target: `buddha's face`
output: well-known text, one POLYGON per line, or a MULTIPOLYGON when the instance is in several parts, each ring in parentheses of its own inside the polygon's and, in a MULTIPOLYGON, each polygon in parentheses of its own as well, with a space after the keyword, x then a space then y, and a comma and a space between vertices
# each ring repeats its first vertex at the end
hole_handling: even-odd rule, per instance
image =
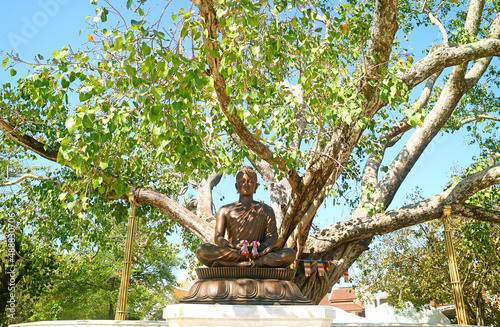
POLYGON ((245 196, 249 196, 254 194, 257 186, 257 181, 253 178, 247 174, 243 174, 236 182, 236 186, 238 193, 245 196))

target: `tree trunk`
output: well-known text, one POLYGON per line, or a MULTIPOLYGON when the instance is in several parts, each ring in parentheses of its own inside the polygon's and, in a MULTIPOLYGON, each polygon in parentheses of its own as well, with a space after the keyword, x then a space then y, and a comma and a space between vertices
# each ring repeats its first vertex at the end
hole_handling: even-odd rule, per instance
POLYGON ((305 275, 303 261, 299 262, 295 279, 294 281, 301 291, 304 296, 310 299, 317 305, 331 289, 340 279, 348 269, 364 251, 368 250, 368 246, 372 238, 368 238, 343 244, 336 247, 327 253, 318 255, 305 253, 303 256, 304 260, 311 260, 311 276, 307 277, 305 275), (325 276, 319 276, 317 270, 317 260, 323 260, 325 268, 325 276), (326 262, 330 260, 338 260, 342 258, 343 262, 339 265, 331 265, 330 271, 326 271, 326 262))
POLYGON ((7 321, 8 321, 6 313, 6 308, 8 299, 10 295, 8 291, 8 280, 9 278, 6 273, 8 264, 4 264, 4 262, 0 262, 0 326, 7 326, 7 321))
MULTIPOLYGON (((108 316, 108 320, 114 320, 115 316, 115 313, 113 307, 113 302, 110 302, 109 305, 108 316)), ((112 293, 115 289, 115 282, 116 278, 112 277, 110 281, 110 290, 112 293)))
POLYGON ((113 304, 111 301, 109 304, 108 316, 108 320, 114 320, 114 313, 113 304))

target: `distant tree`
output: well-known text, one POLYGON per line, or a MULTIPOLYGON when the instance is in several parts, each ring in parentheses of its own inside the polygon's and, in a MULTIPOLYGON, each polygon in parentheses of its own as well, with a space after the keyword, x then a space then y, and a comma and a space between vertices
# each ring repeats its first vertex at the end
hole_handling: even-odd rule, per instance
MULTIPOLYGON (((83 258, 76 259, 63 255, 61 265, 51 278, 51 285, 42 294, 32 301, 29 321, 52 320, 98 319, 114 319, 116 311, 116 305, 121 278, 121 265, 123 258, 122 252, 118 257, 113 253, 108 251, 101 251, 93 259, 83 258)), ((169 267, 167 271, 162 271, 161 264, 146 263, 142 260, 138 260, 132 270, 130 286, 128 296, 128 319, 146 320, 162 320, 162 309, 168 304, 174 303, 171 286, 175 284, 174 279, 169 267)), ((166 262, 159 258, 155 258, 155 262, 166 262)), ((170 266, 176 262, 167 261, 170 266)))
POLYGON ((344 264, 334 267, 324 278, 315 274, 306 278, 301 265, 295 279, 303 294, 317 303, 371 242, 372 237, 439 218, 445 205, 452 205, 452 215, 495 223, 500 222, 500 212, 466 202, 476 193, 500 182, 500 165, 496 162, 461 180, 442 193, 409 206, 387 210, 406 177, 437 134, 470 127, 482 151, 498 158, 497 130, 499 101, 495 94, 499 73, 496 64, 500 49, 500 20, 497 3, 480 0, 464 1, 351 0, 333 5, 328 0, 230 1, 195 0, 184 9, 169 13, 169 6, 151 11, 146 6, 149 2, 127 0, 119 10, 118 1, 104 1, 89 22, 94 28, 83 51, 64 46, 47 59, 39 55, 29 63, 12 52, 2 63, 15 76, 17 63, 33 64, 30 73, 0 87, 0 138, 2 143, 38 155, 60 166, 40 175, 51 179, 35 183, 24 194, 41 199, 30 215, 35 229, 48 234, 57 220, 55 232, 62 240, 77 239, 83 244, 105 239, 123 207, 127 192, 134 192, 146 221, 140 231, 153 241, 170 230, 174 221, 203 241, 212 241, 214 216, 212 190, 224 174, 234 174, 246 159, 256 167, 269 191, 279 227, 279 244, 296 249, 299 259, 328 260, 343 258, 344 264), (318 208, 329 198, 338 198, 356 191, 350 219, 311 231, 318 208), (425 47, 423 55, 408 52, 407 43, 420 28, 432 26, 441 33, 442 40, 417 40, 425 47), (188 209, 178 198, 185 186, 192 186, 197 195, 188 209), (399 153, 386 164, 381 163, 390 147, 397 147, 399 153), (47 220, 35 220, 40 210, 50 211, 47 220))
MULTIPOLYGON (((79 251, 58 250, 56 246, 51 246, 38 241, 32 242, 33 235, 18 236, 15 263, 9 263, 10 259, 7 255, 6 244, 2 242, 2 254, 0 258, 0 314, 2 325, 31 321, 47 320, 102 319, 114 319, 123 263, 124 230, 119 234, 115 234, 116 244, 97 250, 92 257, 79 251), (9 264, 14 265, 14 284, 10 280, 10 275, 5 275, 9 264), (11 305, 6 302, 13 294, 15 301, 14 311, 5 310, 11 305)), ((137 246, 132 269, 129 292, 128 309, 130 318, 156 320, 161 319, 163 306, 173 302, 172 289, 176 282, 172 269, 180 264, 177 258, 176 248, 164 243, 159 246, 151 245, 148 249, 140 251, 137 246)))
MULTIPOLYGON (((76 212, 70 210, 57 198, 61 195, 59 182, 48 176, 40 177, 35 174, 44 167, 20 165, 35 158, 7 146, 0 150, 1 180, 5 187, 0 194, 0 224, 2 235, 0 246, 0 326, 35 320, 72 319, 114 319, 123 263, 128 207, 126 203, 118 203, 107 205, 95 205, 94 211, 76 212), (39 184, 33 183, 33 178, 46 182, 39 184), (8 302, 13 296, 15 300, 14 307, 8 302), (15 250, 10 249, 11 235, 15 250), (102 214, 103 223, 95 218, 102 214), (18 181, 10 186, 10 181, 18 181)), ((136 235, 128 305, 131 317, 138 319, 161 319, 161 308, 174 299, 169 295, 175 282, 174 269, 184 266, 185 262, 178 257, 180 246, 167 241, 166 237, 174 231, 171 221, 148 223, 151 216, 147 209, 139 208, 136 213, 141 227, 136 235), (153 238, 150 229, 163 228, 163 233, 153 238)))

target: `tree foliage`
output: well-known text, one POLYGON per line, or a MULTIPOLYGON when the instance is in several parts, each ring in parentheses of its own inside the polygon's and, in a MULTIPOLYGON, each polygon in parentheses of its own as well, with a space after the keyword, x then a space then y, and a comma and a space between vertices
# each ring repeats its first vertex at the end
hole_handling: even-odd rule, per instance
MULTIPOLYGON (((95 202, 91 210, 72 210, 72 206, 61 201, 69 195, 61 190, 61 175, 71 179, 71 171, 47 171, 44 177, 37 174, 45 168, 34 165, 26 165, 34 156, 12 149, 7 141, 0 162, 4 167, 2 179, 6 188, 0 195, 0 224, 2 236, 0 263, 0 325, 40 320, 105 319, 114 319, 123 263, 128 207, 127 202, 103 203, 95 202), (10 251, 11 236, 16 251, 10 251), (14 307, 9 301, 14 297, 14 307), (32 183, 35 178, 41 183, 32 183)), ((166 238, 175 231, 171 221, 157 222, 148 208, 140 208, 136 211, 142 227, 137 230, 128 303, 129 318, 142 319, 161 319, 163 305, 173 302, 172 287, 175 283, 174 269, 178 266, 183 266, 187 263, 177 257, 181 247, 170 243, 166 238), (155 237, 150 231, 160 227, 164 231, 155 237)))
MULTIPOLYGON (((114 319, 123 263, 123 257, 126 227, 121 224, 110 233, 93 242, 94 246, 87 248, 76 245, 74 241, 70 242, 63 236, 47 237, 51 231, 40 231, 26 223, 21 222, 15 237, 16 251, 12 258, 7 250, 7 245, 2 241, 2 251, 0 277, 0 314, 2 326, 14 323, 42 320, 114 319), (5 302, 15 296, 15 307, 5 302), (11 282, 9 273, 14 270, 15 282, 11 282), (5 310, 14 307, 13 311, 5 310), (30 232, 31 228, 38 232, 30 232)), ((162 241, 156 241, 143 248, 136 246, 131 277, 128 306, 129 318, 154 320, 161 319, 162 308, 173 301, 171 294, 175 279, 172 270, 181 263, 177 256, 179 248, 162 241)), ((91 233, 77 232, 83 240, 91 238, 91 233)), ((144 237, 140 235, 137 240, 143 245, 144 237)), ((61 224, 53 227, 63 229, 68 227, 61 224)), ((94 228, 87 227, 92 233, 94 228)))
POLYGON ((195 0, 183 9, 149 10, 147 1, 126 1, 123 10, 108 0, 96 5, 96 18, 88 20, 94 28, 85 49, 78 50, 68 47, 55 51, 49 59, 38 55, 31 63, 11 53, 2 63, 16 77, 15 64, 24 63, 32 65, 29 73, 1 86, 0 123, 1 143, 34 153, 60 166, 43 175, 51 179, 26 186, 26 194, 39 197, 43 206, 31 209, 34 229, 49 231, 55 220, 60 237, 80 238, 78 245, 89 246, 98 239, 104 242, 112 226, 110 215, 118 219, 126 193, 133 192, 146 218, 142 232, 152 241, 167 233, 175 221, 203 241, 213 241, 213 211, 212 190, 222 175, 232 174, 248 159, 259 171, 271 195, 279 229, 279 244, 296 249, 299 258, 314 260, 344 259, 344 264, 334 268, 326 277, 305 277, 300 267, 295 280, 305 295, 317 302, 368 246, 373 236, 439 218, 445 205, 451 205, 453 214, 484 221, 500 222, 498 210, 467 203, 470 196, 500 181, 500 167, 496 162, 459 181, 440 194, 412 205, 387 211, 400 186, 428 145, 441 132, 452 134, 456 129, 471 128, 483 152, 498 157, 498 141, 494 138, 498 120, 494 89, 498 84, 497 57, 500 53, 500 18, 495 3, 480 1, 432 1, 362 0, 332 4, 327 1, 230 1, 195 0), (351 202, 353 209, 350 219, 310 232, 316 212, 327 197, 340 197, 349 192, 353 179, 361 191, 351 202), (403 41, 420 28, 433 25, 440 31, 443 39, 420 54, 411 54, 403 41), (183 206, 177 199, 187 185, 196 191, 196 207, 183 206), (382 164, 386 150, 395 146, 400 152, 392 161, 382 164), (49 212, 47 221, 34 224, 39 210, 49 212))

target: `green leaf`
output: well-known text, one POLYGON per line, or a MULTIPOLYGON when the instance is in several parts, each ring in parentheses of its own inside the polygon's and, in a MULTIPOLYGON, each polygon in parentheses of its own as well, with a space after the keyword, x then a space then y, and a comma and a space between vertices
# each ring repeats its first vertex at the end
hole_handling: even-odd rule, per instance
POLYGON ((141 46, 141 48, 145 56, 146 56, 150 55, 151 51, 151 49, 147 44, 146 42, 143 42, 141 46))
POLYGON ((151 89, 153 96, 157 99, 161 99, 162 97, 162 95, 163 91, 161 87, 160 87, 155 86, 151 87, 151 89))
POLYGON ((128 193, 129 193, 129 186, 125 182, 120 179, 118 179, 118 181, 113 187, 119 197, 120 197, 128 193))
POLYGON ((154 63, 154 58, 153 60, 152 56, 149 56, 143 64, 141 68, 141 72, 144 73, 148 71, 153 65, 154 63))
POLYGON ((408 119, 408 123, 414 128, 416 128, 419 122, 419 120, 414 116, 413 116, 408 119))
POLYGON ((126 8, 129 9, 130 9, 130 8, 132 4, 132 0, 127 0, 126 8))
POLYGON ((182 38, 185 38, 187 36, 188 32, 188 24, 185 24, 182 29, 180 34, 182 38))
POLYGON ((393 98, 394 96, 397 92, 397 87, 396 85, 392 85, 390 89, 390 94, 393 98))
POLYGON ((114 50, 117 51, 122 49, 123 41, 123 39, 121 35, 118 35, 115 40, 114 50))
POLYGON ((99 165, 100 165, 101 169, 104 170, 108 167, 108 163, 106 162, 101 161, 99 165))
POLYGON ((155 30, 154 33, 158 38, 163 39, 165 38, 165 33, 158 31, 155 30))
POLYGON ((17 72, 16 70, 12 68, 10 71, 10 76, 14 76, 18 73, 17 72))
POLYGON ((131 22, 131 26, 135 29, 140 28, 145 22, 143 20, 139 21, 133 20, 132 18, 131 22))
POLYGON ((252 124, 256 124, 259 120, 254 117, 254 116, 251 116, 247 117, 247 119, 248 123, 254 125, 252 124))
POLYGON ((162 105, 156 105, 152 107, 149 113, 149 118, 154 122, 161 122, 162 115, 163 113, 163 109, 162 105))
POLYGON ((129 76, 133 77, 137 75, 137 72, 135 68, 129 65, 128 64, 125 68, 126 71, 129 76))
POLYGON ((75 132, 77 128, 76 124, 77 122, 75 118, 74 117, 70 117, 66 119, 65 125, 69 133, 71 134, 75 132))
POLYGON ((104 8, 103 7, 102 13, 100 17, 102 22, 106 22, 107 20, 107 14, 109 13, 108 9, 104 8))
POLYGON ((2 62, 2 63, 1 67, 5 67, 9 60, 9 59, 7 56, 2 62))

